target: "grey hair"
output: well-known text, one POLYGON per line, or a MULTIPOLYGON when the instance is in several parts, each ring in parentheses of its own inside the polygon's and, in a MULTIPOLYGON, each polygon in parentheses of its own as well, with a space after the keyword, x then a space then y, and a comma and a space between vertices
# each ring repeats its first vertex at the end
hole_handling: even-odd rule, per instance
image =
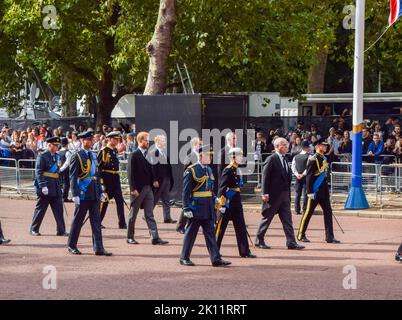
POLYGON ((284 144, 288 144, 288 142, 285 138, 279 137, 278 138, 274 140, 274 146, 276 150, 279 146, 280 145, 284 144))

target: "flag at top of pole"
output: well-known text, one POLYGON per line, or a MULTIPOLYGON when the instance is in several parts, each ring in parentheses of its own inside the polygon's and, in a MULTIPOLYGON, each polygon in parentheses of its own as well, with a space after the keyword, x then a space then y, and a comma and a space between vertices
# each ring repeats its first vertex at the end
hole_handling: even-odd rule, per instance
POLYGON ((402 0, 390 0, 390 11, 389 22, 389 26, 393 25, 398 19, 398 18, 402 16, 402 0))

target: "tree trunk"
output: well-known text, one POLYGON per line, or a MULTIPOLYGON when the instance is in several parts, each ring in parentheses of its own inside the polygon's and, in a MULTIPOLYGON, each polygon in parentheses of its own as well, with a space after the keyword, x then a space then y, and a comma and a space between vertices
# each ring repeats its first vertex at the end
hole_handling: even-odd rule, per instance
POLYGON ((113 84, 112 73, 109 66, 104 68, 103 77, 100 90, 99 102, 97 106, 96 119, 96 126, 101 126, 105 124, 110 126, 111 120, 111 113, 115 106, 117 102, 113 95, 113 84))
POLYGON ((70 91, 69 87, 68 82, 63 82, 62 85, 61 90, 62 100, 61 98, 62 111, 62 115, 65 117, 73 117, 77 116, 77 101, 76 97, 70 95, 70 91))
POLYGON ((151 40, 147 45, 147 53, 150 59, 148 77, 144 93, 144 95, 163 94, 165 93, 167 84, 167 67, 168 59, 172 43, 172 37, 175 25, 176 25, 176 6, 177 8, 176 0, 161 0, 160 4, 158 17, 153 36, 151 40))
POLYGON ((308 81, 308 93, 324 93, 325 77, 327 65, 328 53, 328 49, 322 48, 317 54, 317 63, 311 68, 308 81))

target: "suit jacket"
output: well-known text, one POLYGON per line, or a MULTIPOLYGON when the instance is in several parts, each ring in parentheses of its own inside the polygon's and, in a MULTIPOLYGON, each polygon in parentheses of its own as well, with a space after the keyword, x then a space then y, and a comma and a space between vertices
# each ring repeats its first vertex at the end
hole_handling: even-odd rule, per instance
POLYGON ((153 163, 152 168, 152 172, 154 181, 158 181, 160 186, 162 186, 161 185, 165 178, 170 178, 170 190, 172 190, 173 184, 174 183, 172 170, 172 166, 171 166, 169 157, 165 154, 161 155, 160 150, 156 149, 152 163, 153 163))
POLYGON ((78 185, 79 177, 82 173, 81 163, 79 159, 81 159, 82 163, 86 169, 87 164, 88 156, 84 149, 82 149, 78 152, 74 153, 71 159, 70 170, 70 176, 71 190, 73 197, 82 196, 85 198, 82 200, 99 200, 102 192, 102 187, 101 187, 99 174, 97 166, 97 159, 95 154, 90 151, 92 158, 91 162, 95 162, 96 168, 96 175, 95 173, 96 180, 91 181, 87 188, 86 193, 80 195, 80 191, 78 185))
POLYGON ((223 169, 229 165, 231 161, 230 160, 228 155, 229 151, 230 148, 226 145, 225 147, 220 150, 218 158, 218 167, 217 172, 219 179, 220 179, 222 175, 223 169))
POLYGON ((286 161, 286 165, 288 166, 287 174, 283 166, 281 160, 276 153, 267 158, 263 165, 262 178, 262 194, 269 194, 269 199, 268 203, 272 204, 275 200, 282 192, 287 191, 290 196, 291 178, 291 170, 286 161))
POLYGON ((145 186, 149 185, 152 189, 154 180, 152 171, 152 167, 150 163, 143 155, 140 149, 137 150, 130 154, 128 158, 128 164, 127 171, 130 189, 130 191, 136 190, 140 193, 145 186))

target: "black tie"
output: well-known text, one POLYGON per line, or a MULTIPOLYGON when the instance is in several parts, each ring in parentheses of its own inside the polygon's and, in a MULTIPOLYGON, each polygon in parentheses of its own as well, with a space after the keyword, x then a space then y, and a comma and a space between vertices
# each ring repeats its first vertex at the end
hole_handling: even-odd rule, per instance
POLYGON ((283 167, 286 173, 288 173, 286 162, 285 157, 281 156, 283 164, 283 167))

